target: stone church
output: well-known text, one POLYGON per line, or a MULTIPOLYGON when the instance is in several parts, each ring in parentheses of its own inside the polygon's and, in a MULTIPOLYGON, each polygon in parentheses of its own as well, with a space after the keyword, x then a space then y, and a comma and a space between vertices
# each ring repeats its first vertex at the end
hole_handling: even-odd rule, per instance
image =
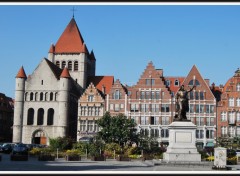
POLYGON ((64 136, 76 139, 78 114, 78 99, 85 89, 88 77, 95 76, 95 64, 96 60, 93 51, 89 53, 89 52, 78 27, 74 18, 74 16, 67 26, 55 45, 51 44, 48 54, 48 58, 43 58, 32 74, 27 76, 22 66, 16 76, 15 99, 14 115, 13 134, 13 142, 17 142, 41 144, 49 144, 49 138, 64 137, 64 136))

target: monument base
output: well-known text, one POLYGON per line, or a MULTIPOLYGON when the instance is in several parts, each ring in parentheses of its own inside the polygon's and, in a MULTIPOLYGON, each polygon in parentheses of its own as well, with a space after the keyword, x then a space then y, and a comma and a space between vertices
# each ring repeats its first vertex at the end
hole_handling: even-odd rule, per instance
POLYGON ((168 162, 201 162, 201 156, 198 152, 196 146, 196 125, 195 125, 190 121, 184 121, 178 122, 180 121, 173 121, 169 126, 169 147, 168 145, 167 150, 164 154, 163 157, 163 161, 168 162))

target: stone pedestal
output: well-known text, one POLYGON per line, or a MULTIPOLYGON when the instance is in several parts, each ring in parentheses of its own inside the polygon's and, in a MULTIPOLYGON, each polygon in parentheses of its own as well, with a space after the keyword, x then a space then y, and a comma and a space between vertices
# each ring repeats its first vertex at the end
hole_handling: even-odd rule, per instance
POLYGON ((169 146, 167 147, 167 151, 165 152, 163 156, 163 160, 166 162, 200 162, 201 160, 201 156, 198 152, 196 146, 196 125, 195 125, 190 121, 174 121, 176 122, 172 122, 169 126, 169 146))

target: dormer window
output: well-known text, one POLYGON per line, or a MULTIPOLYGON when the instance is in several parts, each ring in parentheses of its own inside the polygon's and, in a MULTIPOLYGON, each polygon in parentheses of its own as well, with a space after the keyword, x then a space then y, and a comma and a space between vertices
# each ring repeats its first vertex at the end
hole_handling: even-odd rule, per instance
POLYGON ((175 80, 174 84, 175 86, 179 86, 179 80, 175 80))
POLYGON ((166 80, 166 84, 169 88, 170 86, 170 80, 166 80))

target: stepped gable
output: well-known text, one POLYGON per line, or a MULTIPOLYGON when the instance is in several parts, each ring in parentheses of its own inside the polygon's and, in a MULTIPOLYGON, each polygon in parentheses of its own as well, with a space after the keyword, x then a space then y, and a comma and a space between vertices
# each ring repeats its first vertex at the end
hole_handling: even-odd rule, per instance
POLYGON ((239 67, 235 72, 235 74, 230 78, 228 80, 225 84, 223 88, 223 92, 232 91, 233 91, 234 88, 235 90, 235 84, 236 84, 240 82, 240 72, 239 67))
POLYGON ((137 83, 137 85, 141 85, 152 86, 152 88, 157 87, 162 87, 167 88, 162 78, 161 79, 162 75, 160 75, 160 72, 156 70, 154 66, 152 61, 150 61, 145 69, 137 83), (153 84, 147 85, 146 84, 146 79, 154 79, 155 81, 154 86, 153 84))

